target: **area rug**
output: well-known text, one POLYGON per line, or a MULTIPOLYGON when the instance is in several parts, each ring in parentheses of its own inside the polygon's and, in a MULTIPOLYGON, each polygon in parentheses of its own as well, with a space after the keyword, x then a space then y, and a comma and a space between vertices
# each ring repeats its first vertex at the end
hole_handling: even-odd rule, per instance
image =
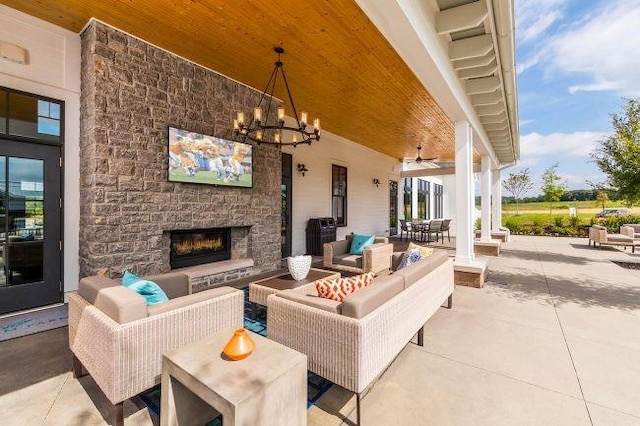
POLYGON ((0 341, 3 341, 32 334, 57 328, 68 326, 68 309, 66 304, 56 306, 49 307, 0 318, 0 341))
MULTIPOLYGON (((252 305, 248 299, 248 287, 243 288, 245 298, 244 313, 244 327, 248 330, 266 337, 266 309, 261 306, 257 306, 256 319, 251 319, 252 305)), ((333 386, 333 383, 308 371, 308 381, 307 408, 313 406, 323 394, 333 386)), ((159 385, 140 395, 140 399, 145 403, 152 414, 159 417, 161 396, 159 385)), ((221 415, 212 420, 207 426, 222 426, 222 420, 221 415)))

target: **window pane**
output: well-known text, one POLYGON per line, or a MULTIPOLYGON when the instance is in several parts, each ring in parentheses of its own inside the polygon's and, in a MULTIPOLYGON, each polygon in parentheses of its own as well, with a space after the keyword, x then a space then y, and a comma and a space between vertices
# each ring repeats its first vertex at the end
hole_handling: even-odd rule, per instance
POLYGON ((60 104, 41 100, 34 96, 10 92, 8 108, 9 114, 9 124, 8 133, 14 135, 33 138, 42 140, 59 141, 61 133, 60 104))

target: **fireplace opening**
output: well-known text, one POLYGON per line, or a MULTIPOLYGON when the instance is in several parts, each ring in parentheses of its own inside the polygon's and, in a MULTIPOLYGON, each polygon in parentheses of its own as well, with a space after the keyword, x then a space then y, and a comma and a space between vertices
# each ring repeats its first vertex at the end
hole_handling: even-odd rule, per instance
POLYGON ((178 230, 170 231, 170 265, 171 269, 180 268, 218 261, 227 260, 231 258, 231 235, 230 228, 210 228, 208 229, 178 230))

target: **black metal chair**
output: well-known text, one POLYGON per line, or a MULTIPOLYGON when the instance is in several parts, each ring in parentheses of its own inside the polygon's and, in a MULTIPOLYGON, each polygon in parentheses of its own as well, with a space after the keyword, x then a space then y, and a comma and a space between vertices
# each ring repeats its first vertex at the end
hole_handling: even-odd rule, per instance
POLYGON ((410 233, 411 234, 413 239, 413 234, 414 232, 412 228, 411 223, 401 218, 400 222, 401 226, 400 229, 401 230, 400 237, 401 241, 403 232, 406 233, 405 241, 408 241, 409 237, 410 233))

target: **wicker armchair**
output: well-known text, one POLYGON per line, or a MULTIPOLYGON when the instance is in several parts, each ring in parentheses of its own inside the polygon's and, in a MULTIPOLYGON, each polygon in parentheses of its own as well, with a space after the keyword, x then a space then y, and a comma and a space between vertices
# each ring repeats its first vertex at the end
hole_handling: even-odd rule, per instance
POLYGON ((73 373, 77 378, 87 371, 114 406, 112 425, 124 425, 122 402, 160 383, 162 354, 208 335, 230 327, 241 327, 243 323, 243 292, 229 287, 222 287, 188 295, 190 289, 188 277, 182 274, 172 273, 149 278, 161 286, 170 300, 161 304, 147 306, 144 297, 120 285, 117 281, 102 277, 89 277, 81 280, 78 292, 69 297, 69 336, 70 348, 73 354, 73 373))
POLYGON ((384 273, 388 273, 391 267, 391 258, 393 254, 393 245, 388 242, 388 238, 384 237, 376 237, 373 244, 365 248, 362 255, 350 255, 351 237, 349 234, 345 240, 331 242, 323 244, 323 264, 325 268, 355 273, 359 274, 373 272, 376 274, 384 273))
POLYGON ((634 240, 634 238, 626 235, 618 234, 608 234, 606 227, 596 225, 592 225, 589 229, 589 245, 593 244, 594 249, 597 243, 601 247, 603 245, 630 246, 632 249, 632 253, 635 253, 635 246, 640 245, 640 241, 634 240))

